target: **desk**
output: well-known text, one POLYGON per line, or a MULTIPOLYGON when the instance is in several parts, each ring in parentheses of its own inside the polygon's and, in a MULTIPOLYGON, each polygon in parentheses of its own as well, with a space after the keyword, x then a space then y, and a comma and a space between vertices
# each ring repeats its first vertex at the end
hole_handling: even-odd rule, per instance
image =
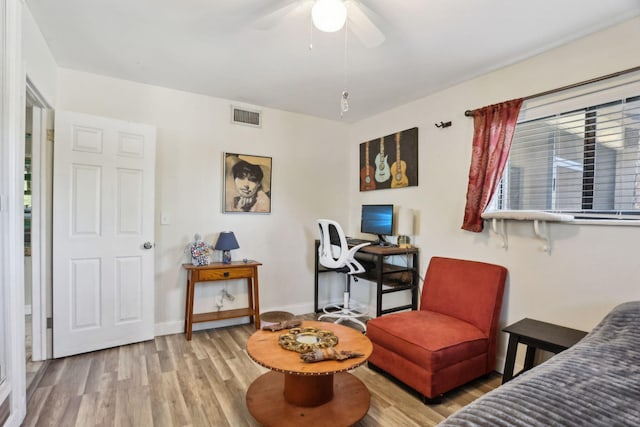
POLYGON ((363 357, 349 359, 341 361, 329 360, 313 363, 302 362, 299 353, 283 349, 277 342, 281 332, 257 331, 247 341, 247 353, 255 362, 271 370, 256 379, 247 390, 246 397, 247 408, 254 418, 266 426, 303 426, 307 427, 319 425, 348 426, 355 424, 365 416, 370 406, 370 393, 362 381, 347 372, 365 363, 372 351, 372 345, 369 339, 357 330, 342 325, 326 322, 304 321, 301 327, 313 327, 331 331, 340 339, 335 350, 347 350, 362 353, 363 357))
POLYGON ((536 349, 544 350, 556 354, 572 346, 583 338, 588 333, 582 331, 532 319, 526 318, 504 328, 503 331, 509 333, 509 340, 505 362, 502 384, 506 383, 515 376, 513 372, 517 350, 518 343, 522 343, 527 345, 524 367, 521 373, 532 368, 534 361, 536 349))
POLYGON ((188 341, 192 339, 192 324, 227 319, 249 316, 251 323, 255 323, 256 329, 260 329, 258 279, 258 266, 263 265, 256 261, 238 261, 227 264, 217 262, 201 266, 196 266, 192 264, 185 264, 181 265, 187 270, 187 283, 185 313, 185 325, 184 330, 188 341), (195 285, 198 282, 241 279, 247 278, 248 296, 248 308, 193 314, 195 285))
MULTIPOLYGON (((386 246, 371 245, 361 248, 356 254, 356 259, 368 258, 373 264, 373 268, 355 276, 360 279, 376 283, 376 317, 393 312, 410 309, 417 310, 419 290, 419 249, 414 247, 408 248, 400 248, 396 246, 386 246), (411 303, 394 307, 382 308, 382 301, 385 294, 406 291, 411 292, 411 303), (406 266, 393 265, 383 262, 387 256, 406 256, 406 266)), ((319 264, 319 258, 318 249, 320 244, 319 240, 315 240, 314 310, 317 314, 322 311, 318 302, 318 281, 319 273, 334 271, 326 269, 319 264)))

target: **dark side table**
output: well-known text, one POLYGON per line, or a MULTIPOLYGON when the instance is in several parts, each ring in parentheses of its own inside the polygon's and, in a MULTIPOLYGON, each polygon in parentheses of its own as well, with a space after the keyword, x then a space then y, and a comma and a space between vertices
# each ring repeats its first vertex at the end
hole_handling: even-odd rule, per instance
POLYGON ((535 355, 537 349, 548 351, 556 354, 572 346, 583 338, 588 333, 586 332, 528 318, 526 318, 504 328, 503 331, 509 334, 509 339, 504 369, 502 384, 510 380, 515 376, 513 372, 514 368, 518 344, 521 343, 527 345, 524 366, 523 370, 516 375, 532 368, 533 366, 535 355))

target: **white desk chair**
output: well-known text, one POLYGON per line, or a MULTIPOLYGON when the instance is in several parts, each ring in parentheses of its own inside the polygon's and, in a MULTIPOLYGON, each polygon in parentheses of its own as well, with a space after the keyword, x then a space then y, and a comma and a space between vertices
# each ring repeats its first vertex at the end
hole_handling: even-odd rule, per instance
POLYGON ((346 237, 340 225, 336 221, 325 219, 319 219, 318 222, 320 232, 319 259, 319 263, 326 268, 333 270, 337 272, 345 273, 346 277, 345 290, 343 296, 343 304, 329 304, 323 308, 324 314, 317 319, 320 320, 325 318, 332 319, 336 319, 335 323, 339 323, 348 320, 362 326, 363 330, 366 331, 366 324, 357 318, 366 316, 368 312, 361 307, 353 304, 350 300, 350 280, 352 275, 364 272, 364 268, 355 258, 355 253, 363 247, 371 244, 365 243, 349 248, 347 242, 346 237))

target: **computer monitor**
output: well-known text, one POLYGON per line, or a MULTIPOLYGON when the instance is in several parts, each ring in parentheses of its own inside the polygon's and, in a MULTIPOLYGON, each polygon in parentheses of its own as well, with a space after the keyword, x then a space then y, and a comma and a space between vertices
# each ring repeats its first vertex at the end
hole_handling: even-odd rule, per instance
POLYGON ((386 242, 384 236, 393 235, 394 207, 392 204, 380 204, 376 205, 362 205, 361 218, 361 232, 364 233, 377 235, 380 243, 386 242))

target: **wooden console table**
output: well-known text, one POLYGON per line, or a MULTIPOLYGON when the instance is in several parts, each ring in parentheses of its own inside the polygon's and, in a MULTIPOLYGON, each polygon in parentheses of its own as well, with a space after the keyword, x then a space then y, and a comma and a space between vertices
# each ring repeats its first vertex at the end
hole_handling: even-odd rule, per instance
POLYGON ((256 261, 251 260, 246 262, 240 261, 225 264, 221 262, 215 262, 207 265, 197 266, 190 264, 182 264, 187 271, 187 284, 185 312, 185 325, 184 330, 187 340, 192 340, 192 323, 198 323, 250 316, 250 322, 255 324, 256 329, 260 329, 258 280, 258 266, 263 265, 256 261), (248 298, 247 308, 193 314, 195 284, 199 282, 242 279, 247 278, 248 298))
POLYGON ((298 426, 350 426, 355 424, 365 416, 370 406, 370 394, 365 384, 355 376, 347 372, 365 363, 372 351, 372 345, 369 339, 357 330, 341 325, 327 322, 311 321, 304 321, 301 327, 312 327, 331 331, 340 338, 335 350, 348 350, 361 353, 362 357, 340 361, 328 360, 316 363, 306 363, 302 361, 299 353, 282 349, 277 342, 281 332, 257 331, 247 341, 247 353, 257 363, 271 370, 257 378, 250 386, 246 394, 247 407, 252 416, 263 425, 283 427, 298 426))

